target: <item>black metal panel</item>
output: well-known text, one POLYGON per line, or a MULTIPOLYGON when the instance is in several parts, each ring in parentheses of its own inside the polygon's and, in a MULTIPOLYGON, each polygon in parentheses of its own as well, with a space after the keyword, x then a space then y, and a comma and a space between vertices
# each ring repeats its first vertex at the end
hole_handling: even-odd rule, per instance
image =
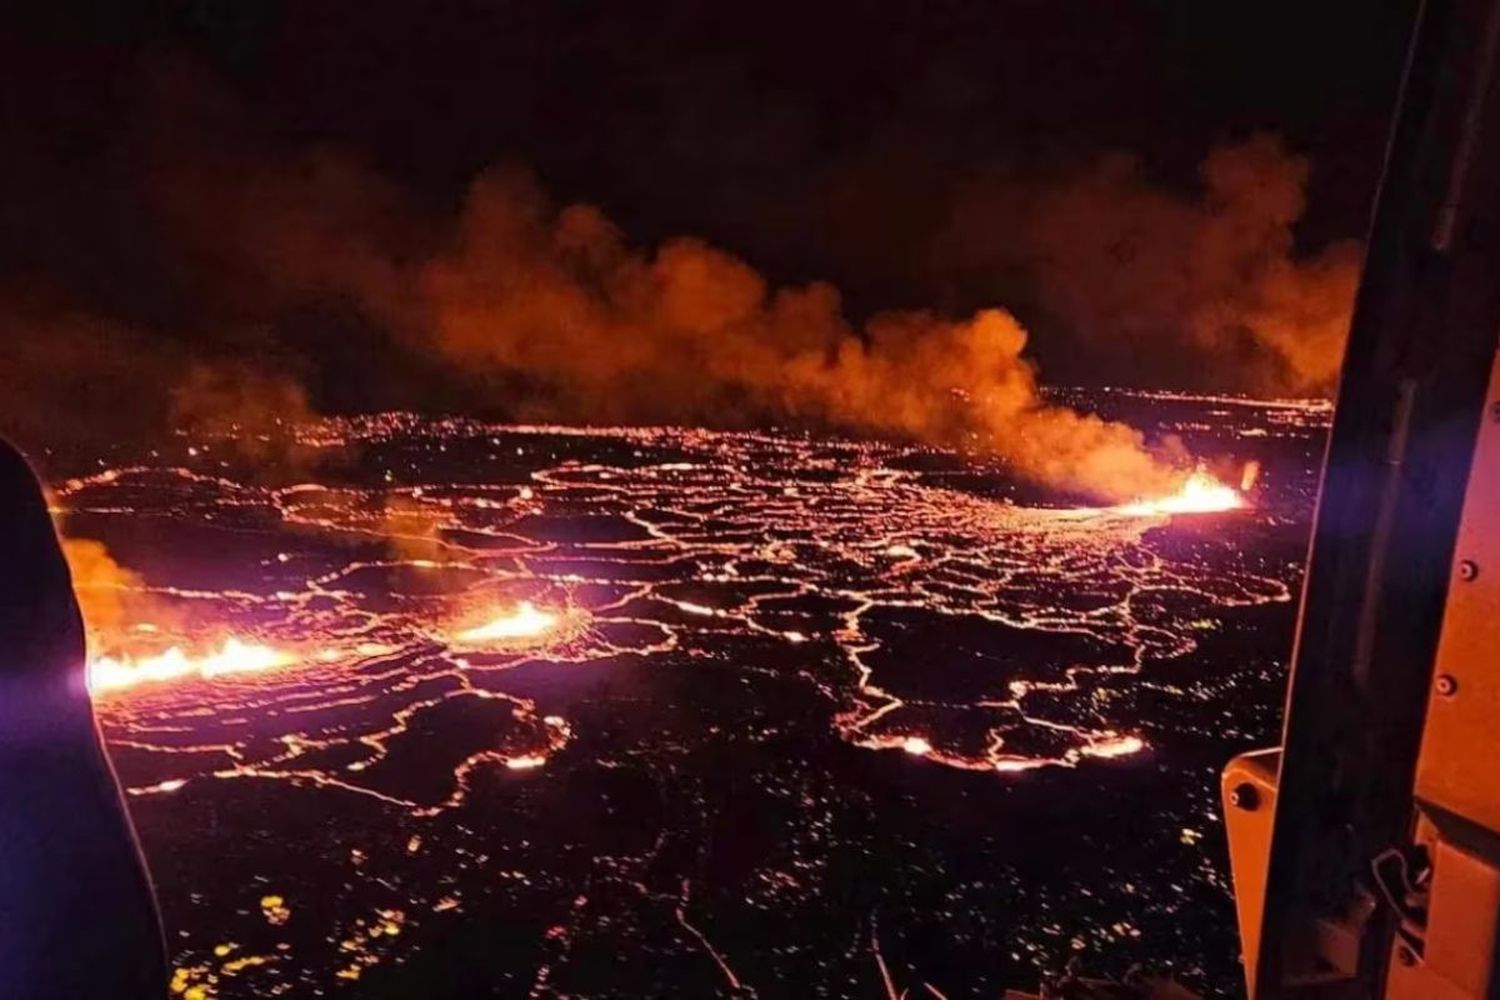
MULTIPOLYGON (((1310 940, 1312 920, 1341 914, 1379 850, 1405 839, 1410 824, 1412 779, 1459 516, 1500 322, 1500 101, 1494 96, 1500 1, 1449 0, 1426 3, 1418 23, 1369 243, 1327 458, 1293 667, 1257 978, 1259 996, 1281 996, 1291 975, 1287 945, 1310 940)), ((1377 994, 1383 967, 1378 948, 1365 947, 1358 975, 1366 994, 1377 994)), ((1380 944, 1389 932, 1376 920, 1365 942, 1380 944)))

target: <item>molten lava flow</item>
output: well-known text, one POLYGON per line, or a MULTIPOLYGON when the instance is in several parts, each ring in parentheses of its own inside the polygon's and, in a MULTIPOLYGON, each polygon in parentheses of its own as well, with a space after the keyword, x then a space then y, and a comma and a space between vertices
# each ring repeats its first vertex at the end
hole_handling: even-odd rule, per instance
POLYGON ((88 684, 94 694, 132 687, 144 683, 168 681, 191 677, 212 678, 228 674, 261 672, 292 663, 296 659, 292 655, 265 645, 244 642, 229 636, 217 650, 198 656, 187 654, 179 647, 175 646, 160 654, 138 657, 129 655, 103 656, 90 660, 88 667, 88 684))
POLYGON ((1109 508, 1111 512, 1131 516, 1155 516, 1162 515, 1219 512, 1242 508, 1246 503, 1240 494, 1205 471, 1199 470, 1190 475, 1179 491, 1166 496, 1139 500, 1109 508))
POLYGON ((498 616, 484 624, 458 632, 454 638, 463 643, 478 643, 532 639, 548 635, 559 622, 559 615, 553 612, 538 609, 530 601, 523 601, 514 609, 498 616))

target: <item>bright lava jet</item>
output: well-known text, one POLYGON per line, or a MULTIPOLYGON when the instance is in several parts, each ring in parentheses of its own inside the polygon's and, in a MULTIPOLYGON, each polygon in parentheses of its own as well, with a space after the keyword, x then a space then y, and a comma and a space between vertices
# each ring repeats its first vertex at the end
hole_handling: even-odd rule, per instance
POLYGON ((1178 492, 1162 497, 1138 500, 1110 508, 1112 512, 1128 516, 1152 516, 1224 512, 1245 507, 1246 503, 1240 493, 1200 469, 1189 476, 1178 492))
POLYGON ((209 679, 228 674, 262 672, 293 663, 296 658, 288 653, 263 645, 245 642, 230 636, 215 650, 199 655, 186 654, 180 646, 174 646, 161 653, 139 657, 125 654, 92 658, 88 666, 88 683, 91 691, 96 694, 152 682, 162 682, 193 678, 209 679))
POLYGON ((533 639, 542 637, 550 633, 560 620, 558 614, 539 609, 528 601, 522 601, 515 609, 504 613, 481 625, 460 631, 454 636, 458 641, 466 644, 533 639))

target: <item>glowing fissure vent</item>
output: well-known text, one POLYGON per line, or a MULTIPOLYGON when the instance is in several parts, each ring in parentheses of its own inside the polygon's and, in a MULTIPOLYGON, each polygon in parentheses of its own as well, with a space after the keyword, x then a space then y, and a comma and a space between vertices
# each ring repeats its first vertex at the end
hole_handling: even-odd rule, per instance
POLYGON ((1236 491, 1201 469, 1189 476, 1178 492, 1162 497, 1139 500, 1109 508, 1110 512, 1130 516, 1152 516, 1219 512, 1243 508, 1246 504, 1244 498, 1236 491))
POLYGON ((559 620, 558 614, 537 608, 530 601, 522 601, 514 609, 500 615, 481 625, 460 631, 454 637, 462 643, 480 643, 535 638, 546 635, 555 627, 559 620))
POLYGON ((296 658, 290 654, 265 645, 245 642, 232 636, 225 639, 218 649, 201 655, 191 655, 176 645, 161 653, 147 656, 122 655, 93 658, 88 665, 88 682, 91 692, 98 694, 148 683, 157 683, 188 678, 210 679, 229 674, 262 672, 293 663, 296 658))

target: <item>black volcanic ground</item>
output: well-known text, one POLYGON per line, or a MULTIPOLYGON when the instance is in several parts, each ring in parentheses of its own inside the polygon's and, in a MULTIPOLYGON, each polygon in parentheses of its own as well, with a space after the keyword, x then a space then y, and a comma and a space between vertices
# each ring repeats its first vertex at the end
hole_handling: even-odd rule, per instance
POLYGON ((1118 973, 1137 961, 1215 994, 1240 992, 1225 848, 1215 800, 1217 771, 1234 752, 1273 740, 1327 409, 1109 392, 1077 400, 1155 432, 1179 433, 1196 452, 1264 463, 1254 510, 1152 520, 1045 506, 995 468, 934 450, 765 434, 501 427, 391 415, 307 428, 311 462, 294 483, 256 483, 217 441, 182 441, 173 453, 127 457, 57 487, 68 535, 100 539, 150 587, 169 639, 193 648, 229 633, 288 652, 291 662, 270 671, 148 683, 98 694, 98 708, 159 888, 182 997, 888 997, 970 997, 991 997, 1079 954, 1089 972, 1118 973), (561 618, 542 640, 463 643, 461 629, 526 601, 561 618))

